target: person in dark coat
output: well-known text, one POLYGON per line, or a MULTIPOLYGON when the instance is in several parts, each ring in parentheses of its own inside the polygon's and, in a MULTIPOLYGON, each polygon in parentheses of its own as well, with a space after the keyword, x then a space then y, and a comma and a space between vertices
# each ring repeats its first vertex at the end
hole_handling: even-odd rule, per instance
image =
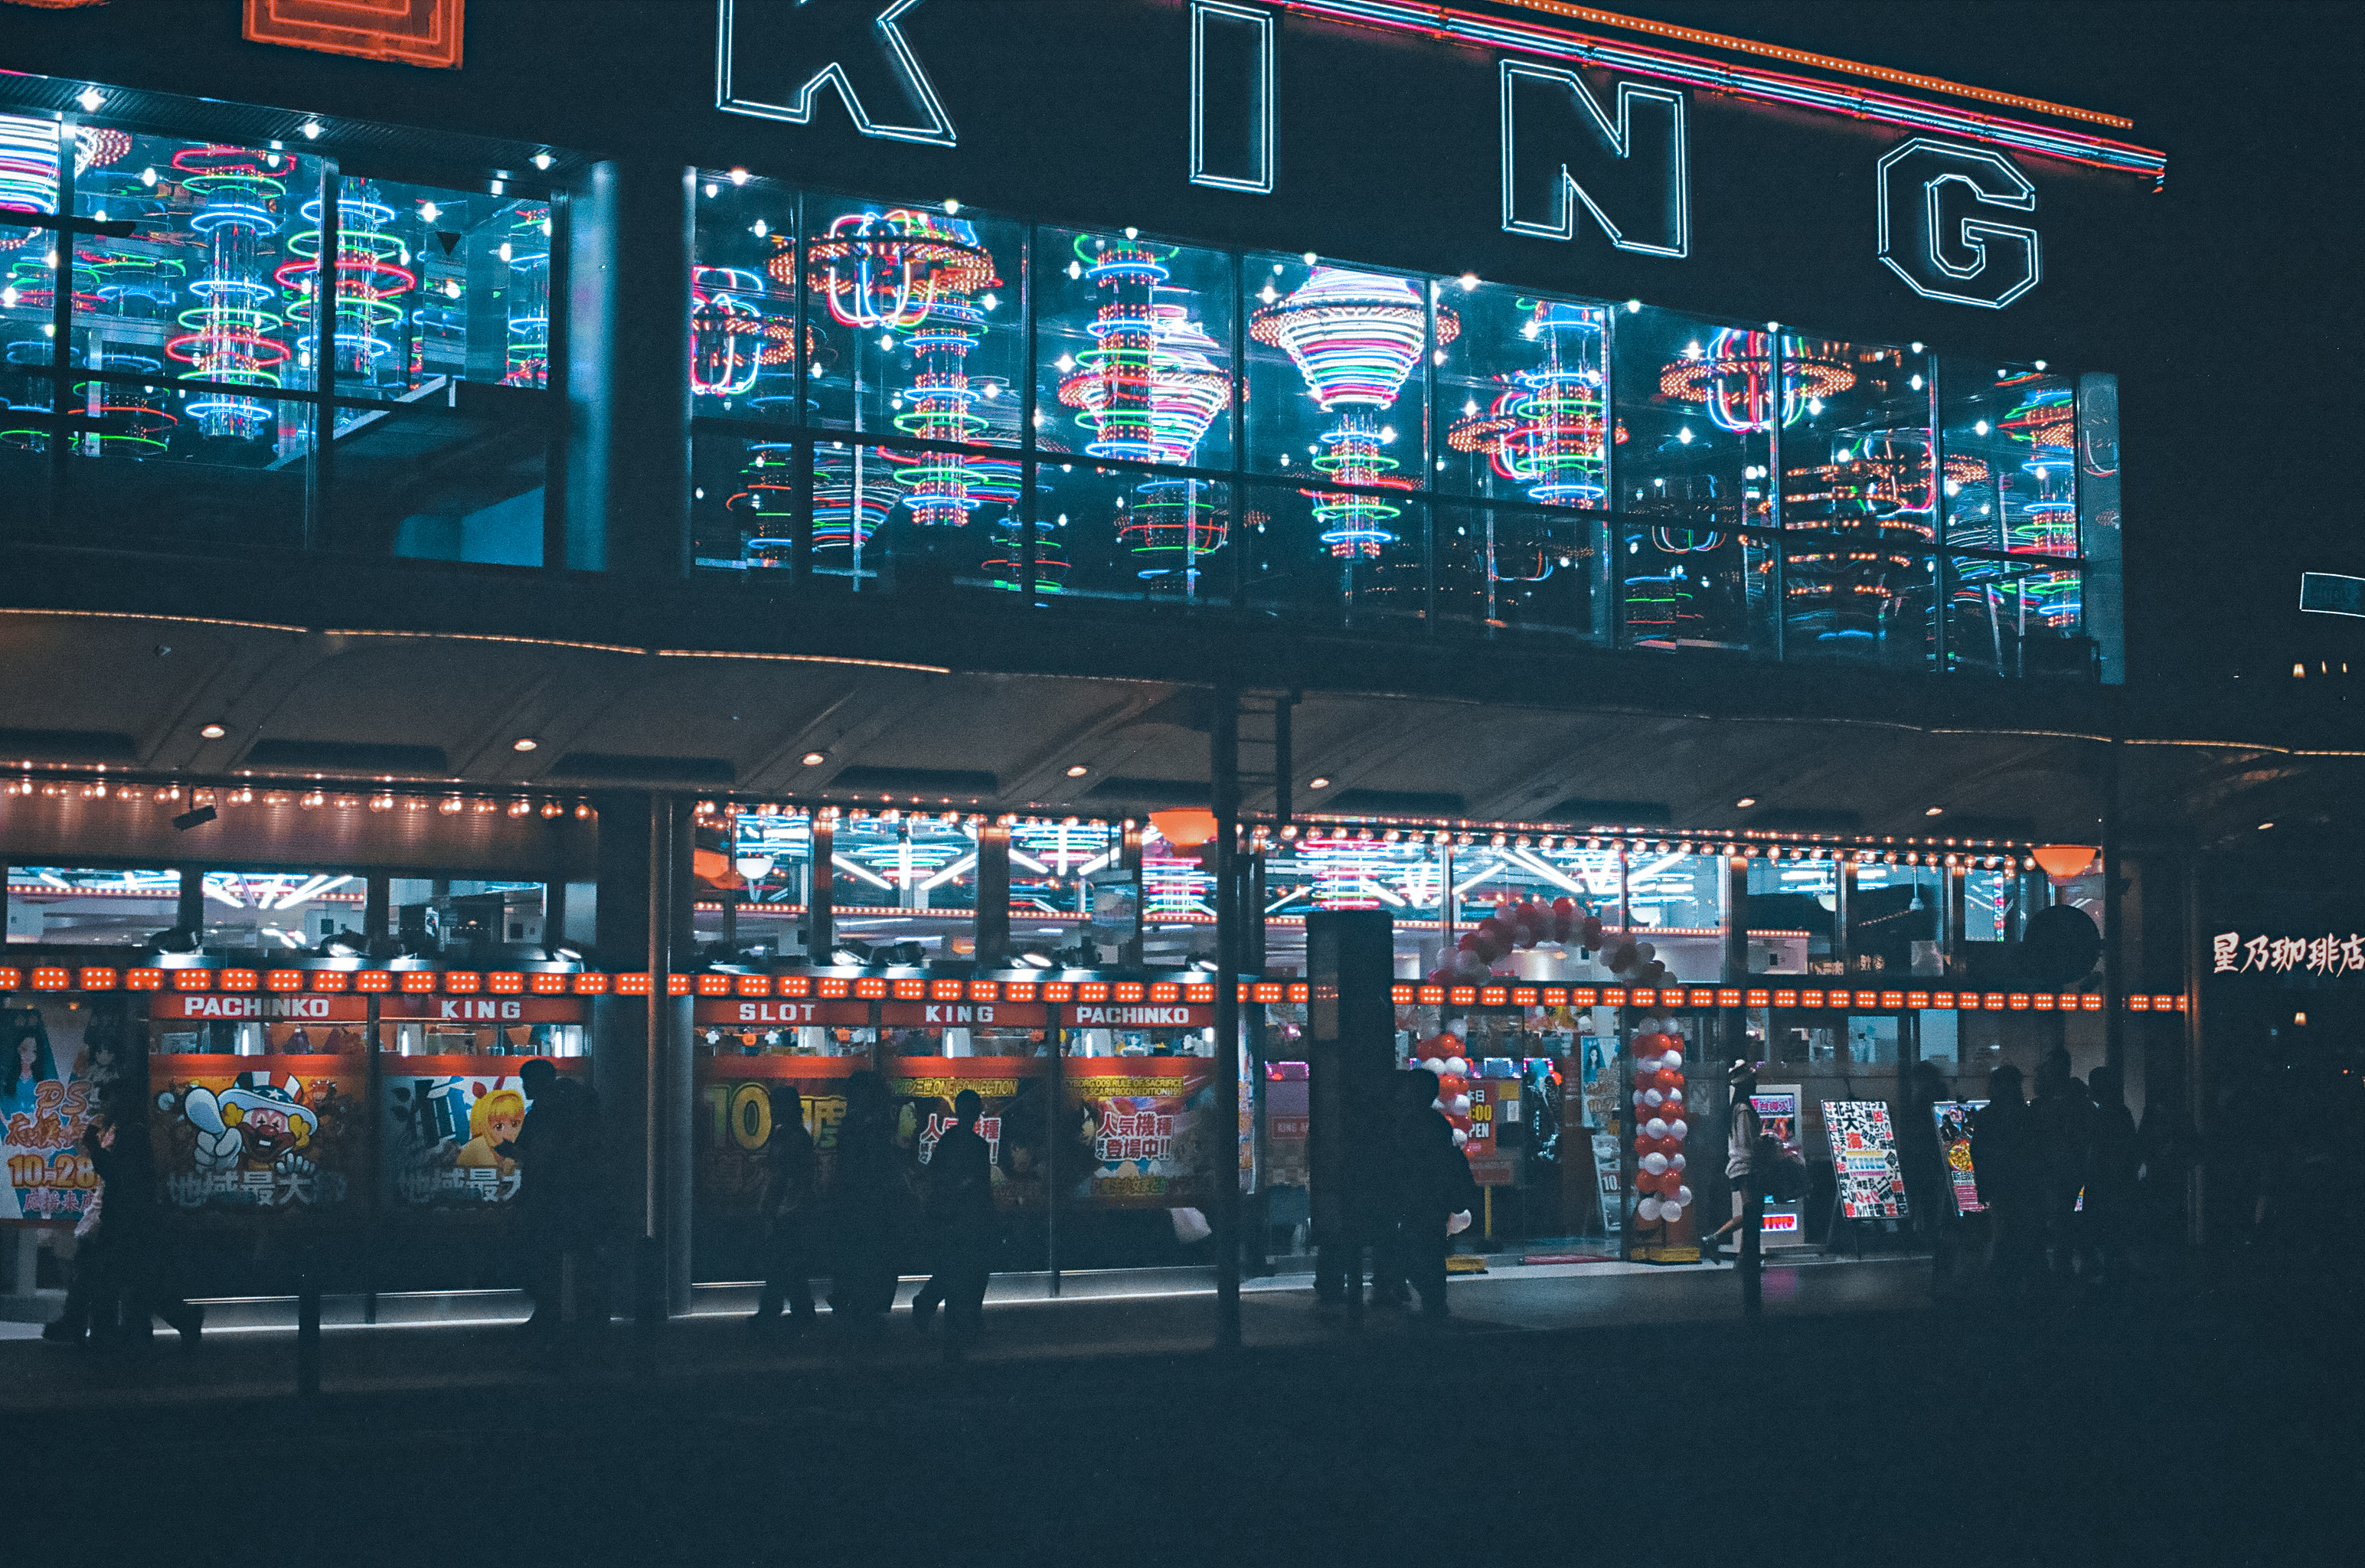
POLYGON ((2094 1103, 2090 1129, 2085 1188, 2084 1231, 2102 1283, 2114 1282, 2126 1268, 2138 1200, 2139 1148, 2135 1123, 2124 1099, 2119 1070, 2107 1065, 2095 1070, 2090 1078, 2090 1092, 2094 1103))
POLYGON ((891 1101, 879 1074, 867 1069, 847 1079, 846 1115, 838 1129, 834 1196, 839 1254, 829 1299, 834 1317, 843 1317, 845 1327, 875 1327, 892 1306, 897 1282, 893 1248, 902 1191, 891 1101))
POLYGON ((1407 1282, 1420 1296, 1424 1316, 1433 1323, 1448 1316, 1446 1293, 1449 1218, 1479 1201, 1466 1158, 1453 1141, 1452 1123, 1433 1105, 1440 1088, 1436 1075, 1420 1069, 1410 1076, 1418 1081, 1396 1126, 1398 1227, 1407 1282))
POLYGON ((2082 1083, 2074 1077, 2068 1050, 2056 1045, 2046 1056, 2037 1073, 2036 1091, 2031 1110, 2034 1124, 2041 1178, 2040 1199, 2044 1243, 2051 1271, 2065 1276, 2075 1274, 2079 1250, 2078 1204, 2086 1178, 2087 1148, 2091 1118, 2091 1103, 2082 1083))
POLYGON ((1969 1143, 1979 1201, 1989 1213, 1990 1232, 1990 1270, 1999 1283, 2024 1286, 2043 1246, 2043 1173, 2036 1129, 2028 1105, 2022 1098, 2022 1077, 2017 1067, 2002 1063, 1989 1074, 1989 1103, 1975 1114, 1969 1143))
POLYGON ((771 1132, 766 1147, 767 1163, 758 1208, 766 1227, 767 1276, 750 1327, 761 1331, 775 1326, 785 1304, 791 1315, 791 1327, 800 1333, 812 1326, 817 1316, 809 1281, 813 1271, 813 1226, 819 1203, 817 1151, 804 1125, 801 1095, 792 1085, 779 1084, 771 1089, 771 1132))
POLYGON ((599 1251, 606 1230, 599 1105, 593 1090, 575 1077, 560 1074, 551 1062, 538 1058, 524 1064, 519 1076, 530 1108, 517 1137, 496 1150, 520 1166, 519 1224, 528 1260, 528 1289, 535 1305, 524 1327, 530 1333, 555 1335, 563 1327, 567 1262, 573 1259, 578 1324, 602 1329, 608 1323, 604 1266, 599 1251))
POLYGON ((164 1282, 163 1238, 156 1222, 152 1193, 152 1170, 140 1118, 121 1118, 111 1096, 86 1124, 81 1143, 99 1181, 92 1208, 75 1232, 81 1242, 64 1312, 42 1331, 45 1339, 143 1344, 152 1338, 152 1317, 160 1316, 179 1332, 184 1348, 196 1345, 203 1327, 203 1309, 184 1300, 164 1282))
POLYGON ((963 1089, 954 1099, 956 1126, 939 1137, 929 1160, 928 1219, 936 1247, 936 1273, 922 1293, 923 1300, 945 1302, 947 1318, 946 1360, 959 1361, 981 1327, 981 1305, 990 1276, 996 1224, 992 1195, 990 1146, 975 1129, 983 1104, 975 1091, 963 1089))

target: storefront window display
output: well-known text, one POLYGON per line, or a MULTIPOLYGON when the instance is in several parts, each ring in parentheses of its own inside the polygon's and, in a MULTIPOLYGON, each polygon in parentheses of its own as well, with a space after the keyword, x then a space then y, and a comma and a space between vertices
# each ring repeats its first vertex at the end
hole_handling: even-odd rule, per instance
POLYGON ((797 194, 766 181, 754 181, 742 172, 701 174, 698 182, 693 267, 688 324, 693 416, 797 421, 802 413, 796 336, 799 287, 796 253, 797 194))

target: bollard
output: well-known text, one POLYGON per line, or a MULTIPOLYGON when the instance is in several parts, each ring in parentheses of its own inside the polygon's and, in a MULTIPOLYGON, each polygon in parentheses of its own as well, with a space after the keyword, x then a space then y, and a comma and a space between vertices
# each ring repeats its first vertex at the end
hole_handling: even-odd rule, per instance
POLYGON ((317 1274, 308 1260, 299 1271, 297 1285, 297 1394, 303 1397, 318 1396, 320 1385, 320 1303, 317 1274))
POLYGON ((654 1375, 659 1335, 665 1321, 664 1280, 664 1255, 661 1242, 654 1237, 644 1237, 637 1245, 634 1268, 635 1321, 641 1354, 639 1366, 644 1375, 654 1375))

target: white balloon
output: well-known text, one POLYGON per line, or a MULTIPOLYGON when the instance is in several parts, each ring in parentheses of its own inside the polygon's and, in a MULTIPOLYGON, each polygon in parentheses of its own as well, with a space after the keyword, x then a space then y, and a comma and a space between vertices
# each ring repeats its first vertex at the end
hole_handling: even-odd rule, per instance
POLYGON ((1679 1086, 1671 1088, 1664 1092, 1665 1100, 1669 1104, 1681 1104, 1685 1099, 1684 1090, 1679 1086))
POLYGON ((1668 1121, 1665 1125, 1667 1129, 1663 1136, 1670 1137, 1681 1142, 1687 1137, 1687 1124, 1679 1117, 1668 1121))
POLYGON ((1637 1090, 1631 1096, 1633 1104, 1639 1108, 1643 1104, 1643 1092, 1637 1090))
POLYGON ((1455 1148, 1462 1148, 1468 1140, 1468 1134, 1463 1129, 1454 1128, 1452 1134, 1455 1148))
POLYGON ((1450 1072, 1456 1076, 1467 1076, 1470 1070, 1469 1063, 1463 1057, 1457 1056, 1449 1059, 1447 1066, 1450 1072))
POLYGON ((1661 1216, 1661 1207, 1659 1200, 1654 1197, 1643 1197, 1638 1204, 1636 1212, 1639 1218, 1646 1222, 1657 1222, 1661 1216))
POLYGON ((1679 1049, 1669 1048, 1663 1056, 1663 1065, 1671 1070, 1678 1070, 1682 1069, 1684 1058, 1683 1054, 1679 1049))
POLYGON ((1654 1138, 1663 1137, 1668 1135, 1668 1124, 1660 1118, 1653 1116, 1644 1123, 1642 1130, 1645 1136, 1654 1138))
POLYGON ((1663 1058, 1655 1054, 1645 1054, 1635 1058, 1635 1067, 1638 1074, 1647 1074, 1655 1073, 1663 1063, 1663 1058))
POLYGON ((1441 1099, 1433 1099, 1430 1108, 1441 1112, 1445 1109, 1444 1104, 1441 1099))
POLYGON ((1669 1157, 1668 1168, 1679 1172, 1685 1170, 1687 1164, 1687 1158, 1683 1153, 1678 1152, 1669 1157))
POLYGON ((1694 1196, 1692 1190, 1687 1185, 1679 1185, 1675 1201, 1679 1209, 1690 1205, 1694 1196))
POLYGON ((1669 1159, 1667 1156, 1656 1152, 1653 1152, 1642 1157, 1640 1162, 1644 1170, 1654 1175, 1665 1171, 1669 1167, 1669 1159))
POLYGON ((1467 1018, 1455 1018, 1446 1027, 1446 1032, 1452 1034, 1457 1041, 1466 1040, 1469 1025, 1467 1018))
POLYGON ((1471 1102, 1469 1095, 1456 1095, 1452 1107, 1452 1114, 1465 1114, 1469 1112, 1471 1102))
POLYGON ((1654 1087, 1642 1092, 1642 1100, 1646 1105, 1655 1108, 1661 1105, 1664 1098, 1661 1091, 1654 1087))

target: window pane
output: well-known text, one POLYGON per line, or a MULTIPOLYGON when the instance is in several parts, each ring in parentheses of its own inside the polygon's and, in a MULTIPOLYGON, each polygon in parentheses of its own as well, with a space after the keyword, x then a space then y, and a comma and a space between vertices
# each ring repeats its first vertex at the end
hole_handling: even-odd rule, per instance
POLYGON ((1442 906, 1442 859, 1438 846, 1418 841, 1392 843, 1347 836, 1325 837, 1312 834, 1266 856, 1266 902, 1269 915, 1300 917, 1314 910, 1390 909, 1398 921, 1437 922, 1442 906))
MULTIPOLYGON (((701 568, 728 570, 786 570, 793 568, 799 523, 797 492, 808 454, 803 443, 748 438, 728 426, 701 421, 693 431, 692 516, 694 564, 701 568)), ((851 498, 838 494, 816 502, 824 508, 826 526, 843 532, 851 498)), ((866 540, 892 504, 891 496, 873 497, 869 525, 862 532, 866 540)))
MULTIPOLYGON (((1642 527, 1681 531, 1671 537, 1687 548, 1766 521, 1773 377, 1771 341, 1766 334, 1731 329, 1653 308, 1616 311, 1612 322, 1618 510, 1642 527)), ((1803 400, 1793 398, 1786 406, 1786 418, 1796 418, 1803 400)))
POLYGON ((1240 591, 1246 608, 1284 619, 1387 628, 1398 635, 1419 635, 1428 611, 1426 502, 1385 492, 1351 492, 1252 486, 1244 514, 1249 573, 1240 591))
POLYGON ((1025 539, 1018 514, 1019 465, 1015 459, 822 442, 813 454, 813 574, 818 580, 841 583, 850 591, 922 592, 984 588, 1014 591, 1018 584, 1025 539))
MULTIPOLYGON (((349 176, 340 179, 335 352, 338 391, 347 396, 397 398, 447 378, 538 387, 547 385, 549 330, 549 275, 553 220, 550 202, 349 176)), ((288 244, 300 259, 282 273, 301 296, 289 314, 309 330, 322 217, 316 198, 300 207, 300 224, 288 244)))
POLYGON ((1021 822, 1010 828, 1010 914, 1014 948, 1047 948, 1063 945, 1065 934, 1090 913, 1091 892, 1086 878, 1115 866, 1119 848, 1119 831, 1105 824, 1084 823, 1021 822))
POLYGON ((528 386, 459 381, 381 408, 337 409, 331 512, 340 547, 368 554, 534 566, 542 564, 552 399, 528 386))
POLYGON ((1786 336, 1783 522, 1786 551, 1786 655, 1793 657, 1835 656, 1905 668, 1922 665, 1931 657, 1932 564, 1925 553, 1933 536, 1926 364, 1922 355, 1905 349, 1786 336))
MULTIPOLYGON (((954 216, 939 208, 837 201, 813 204, 807 261, 808 319, 815 337, 808 394, 816 420, 826 426, 931 441, 1016 444, 1022 414, 1017 378, 1024 374, 1024 229, 1016 223, 976 215, 954 216)), ((974 508, 958 464, 942 471, 943 491, 913 505, 933 523, 974 508)))
POLYGON ((90 382, 78 384, 84 413, 102 407, 107 427, 73 435, 68 449, 79 460, 69 467, 57 510, 60 529, 111 543, 200 544, 272 550, 300 548, 305 535, 313 404, 210 389, 90 382))
MULTIPOLYGON (((1445 493, 1592 509, 1606 505, 1602 308, 1530 297, 1505 286, 1438 285, 1440 306, 1459 317, 1459 330, 1439 347, 1440 405, 1447 430, 1435 464, 1436 487, 1445 493)), ((1441 317, 1438 335, 1448 336, 1441 317)))
POLYGON ((689 320, 691 388, 695 413, 794 420, 800 416, 795 335, 794 193, 774 185, 710 175, 700 183, 689 320))
POLYGON ((1043 590, 1071 598, 1149 599, 1162 602, 1227 605, 1231 602, 1233 566, 1228 483, 1072 464, 1043 463, 1037 470, 1037 581, 1043 590))
POLYGON ((2031 554, 2074 555, 2079 550, 2076 504, 2074 386, 2070 377, 2041 374, 2033 367, 1947 359, 1941 365, 1948 543, 1960 547, 2031 554))
POLYGON ((254 390, 253 398, 224 393, 173 412, 196 420, 203 440, 252 440, 270 417, 259 398, 313 386, 309 297, 319 247, 320 162, 297 153, 101 130, 75 180, 75 206, 82 217, 134 222, 130 237, 84 236, 74 250, 73 362, 85 369, 161 379, 185 377, 254 390))
MULTIPOLYGON (((0 224, 0 527, 38 530, 46 521, 50 465, 50 380, 53 241, 47 230, 0 224)), ((50 207, 55 204, 55 126, 0 115, 0 204, 50 207)))
POLYGON ((1902 548, 1861 547, 1845 533, 1821 535, 1826 543, 1813 543, 1815 534, 1787 532, 1785 657, 1837 658, 1901 669, 1927 668, 1934 658, 1934 558, 1902 548))
POLYGON ((1597 637, 1595 582, 1599 561, 1599 521, 1562 512, 1508 507, 1471 507, 1440 504, 1434 508, 1437 540, 1438 608, 1442 629, 1467 634, 1525 630, 1590 639, 1597 637))
POLYGON ((1947 659, 1953 669, 2008 676, 2055 673, 2083 675, 2091 669, 2090 645, 2080 638, 2082 574, 2073 569, 2046 569, 2032 563, 1991 557, 1951 556, 1947 659))
POLYGON ((178 870, 123 870, 11 866, 7 869, 7 942, 16 943, 136 945, 174 925, 178 911, 178 870))
POLYGON ((1624 613, 1624 645, 1664 651, 1698 646, 1772 651, 1771 618, 1773 602, 1770 534, 1743 535, 1672 526, 1628 528, 1615 563, 1624 613))
POLYGON ((1037 442, 1045 451, 1171 465, 1227 468, 1231 461, 1231 263, 1221 252, 1154 243, 1131 231, 1109 232, 1038 229, 1035 302, 1038 364, 1037 442))
MULTIPOLYGON (((1261 472, 1303 475, 1345 486, 1414 487, 1426 453, 1428 298, 1420 284, 1410 278, 1271 255, 1251 255, 1246 262, 1250 333, 1248 398, 1250 465, 1261 472)), ((1343 502, 1326 506, 1324 530, 1333 543, 1350 546, 1387 544, 1395 535, 1383 516, 1343 502)), ((1459 332, 1459 319, 1448 308, 1440 308, 1437 326, 1440 338, 1459 332)))

